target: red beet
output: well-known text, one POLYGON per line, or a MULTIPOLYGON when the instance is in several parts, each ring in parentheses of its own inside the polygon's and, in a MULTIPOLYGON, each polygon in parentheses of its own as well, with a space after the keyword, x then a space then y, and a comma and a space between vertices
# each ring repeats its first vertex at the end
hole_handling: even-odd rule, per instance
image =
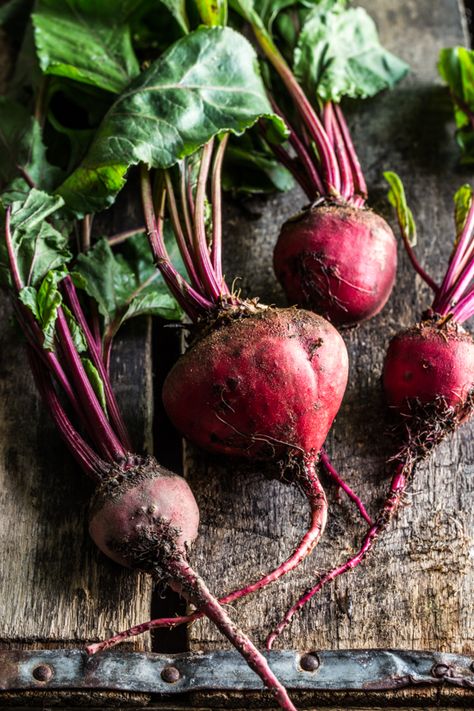
POLYGON ((347 381, 348 369, 347 351, 340 335, 326 320, 310 312, 293 309, 265 309, 260 313, 243 318, 234 318, 195 341, 171 371, 164 385, 163 398, 168 415, 179 430, 194 443, 210 451, 255 458, 270 459, 285 453, 318 453, 340 405, 347 381))
POLYGON ((471 336, 460 326, 449 322, 440 327, 431 322, 426 321, 395 336, 390 343, 385 360, 383 374, 383 384, 388 404, 404 413, 410 412, 417 403, 438 405, 442 409, 459 407, 465 404, 474 387, 474 342, 471 336))
POLYGON ((395 280, 397 261, 396 241, 391 229, 385 220, 371 210, 339 205, 323 205, 306 210, 284 224, 274 251, 274 264, 275 272, 285 291, 289 302, 314 310, 338 325, 351 325, 370 318, 379 312, 388 300, 395 280))

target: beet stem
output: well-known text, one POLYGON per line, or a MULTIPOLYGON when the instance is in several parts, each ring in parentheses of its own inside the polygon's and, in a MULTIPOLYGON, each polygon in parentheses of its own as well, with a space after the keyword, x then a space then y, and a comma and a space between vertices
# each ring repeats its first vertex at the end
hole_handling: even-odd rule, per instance
MULTIPOLYGON (((416 271, 430 288, 431 288, 435 295, 437 295, 440 289, 436 283, 428 273, 423 268, 418 261, 414 250, 409 241, 406 233, 400 222, 399 223, 400 230, 403 240, 404 246, 412 265, 416 271)), ((438 297, 436 296, 435 302, 438 297)))
POLYGON ((334 109, 334 104, 331 102, 327 102, 323 109, 325 119, 331 127, 332 140, 333 144, 340 168, 341 176, 341 194, 344 199, 348 201, 353 197, 354 191, 354 186, 351 166, 344 139, 337 120, 334 109))
POLYGON ((372 527, 373 522, 360 498, 358 496, 340 476, 330 460, 326 451, 323 448, 320 453, 320 460, 329 475, 335 482, 355 504, 364 520, 372 527))
MULTIPOLYGON (((308 198, 312 201, 320 195, 324 195, 325 191, 324 184, 313 159, 297 132, 277 104, 274 98, 270 95, 270 100, 273 110, 282 117, 290 132, 289 141, 296 153, 307 175, 307 178, 311 187, 311 195, 306 189, 304 184, 300 183, 302 188, 307 192, 308 198)), ((288 157, 289 161, 292 158, 288 157)), ((297 174, 295 177, 298 180, 297 174)))
POLYGON ((162 232, 156 219, 154 210, 149 177, 146 167, 141 165, 141 189, 143 209, 147 227, 147 233, 151 248, 158 267, 170 291, 187 314, 194 321, 203 316, 214 308, 214 304, 200 293, 192 288, 181 276, 172 264, 166 249, 162 232))
POLYGON ((193 287, 199 291, 203 291, 203 285, 195 269, 193 262, 183 231, 178 212, 172 181, 168 171, 165 171, 165 178, 168 206, 177 244, 187 272, 193 287))
POLYGON ((228 142, 229 134, 226 134, 221 140, 218 146, 214 160, 212 172, 212 190, 211 194, 212 210, 212 230, 213 234, 212 238, 211 259, 217 282, 220 286, 223 293, 229 295, 228 287, 223 279, 222 268, 222 201, 221 180, 222 166, 225 150, 228 142))
POLYGON ((357 207, 363 207, 368 193, 366 182, 346 121, 340 105, 334 103, 333 106, 338 125, 341 132, 349 159, 353 178, 355 195, 352 196, 353 205, 357 199, 357 207))
POLYGON ((29 362, 37 388, 44 402, 48 408, 55 424, 66 444, 81 467, 90 478, 96 482, 100 482, 103 478, 106 466, 104 461, 99 458, 93 450, 79 434, 75 429, 66 414, 55 392, 50 376, 45 367, 36 357, 30 345, 27 350, 29 362))
POLYGON ((94 441, 105 456, 113 461, 121 460, 127 452, 114 432, 99 402, 96 394, 83 367, 80 357, 77 352, 63 311, 60 306, 57 317, 57 331, 64 351, 64 355, 70 370, 73 381, 76 386, 79 400, 85 412, 91 423, 94 441))
POLYGON ((275 640, 289 624, 295 614, 321 590, 324 585, 347 571, 352 570, 358 566, 373 546, 376 540, 386 527, 396 512, 402 500, 410 475, 413 470, 414 464, 411 460, 398 465, 392 480, 388 495, 374 523, 368 530, 356 555, 348 559, 345 563, 323 575, 315 586, 304 593, 299 599, 287 612, 282 620, 267 638, 266 647, 270 651, 275 640))
POLYGON ((440 313, 439 309, 443 309, 443 314, 450 307, 452 300, 452 292, 458 279, 459 281, 461 271, 466 268, 466 263, 472 253, 473 246, 472 241, 474 226, 474 198, 471 203, 464 227, 458 241, 450 260, 449 266, 433 305, 434 310, 440 313))
POLYGON ((206 185, 210 167, 213 149, 214 141, 212 138, 203 148, 196 190, 194 217, 194 258, 203 283, 208 296, 213 304, 218 304, 222 294, 221 284, 219 284, 211 261, 206 235, 205 213, 206 185))
POLYGON ((315 142, 321 162, 327 188, 329 194, 339 194, 341 181, 339 168, 336 156, 322 124, 317 114, 297 81, 290 68, 272 40, 263 27, 252 24, 252 28, 261 48, 279 75, 296 106, 311 136, 315 142))
POLYGON ((74 284, 69 274, 63 281, 63 285, 67 295, 72 312, 79 324, 84 334, 90 354, 94 364, 98 371, 103 383, 109 415, 119 437, 125 449, 130 450, 132 447, 130 438, 113 391, 108 373, 105 367, 101 353, 89 327, 81 306, 74 284))
POLYGON ((178 591, 191 602, 201 608, 204 613, 218 628, 221 632, 243 656, 252 670, 262 679, 263 683, 273 694, 281 709, 288 711, 298 711, 290 699, 286 690, 271 670, 267 660, 248 637, 238 627, 219 604, 216 598, 212 595, 204 582, 200 577, 189 565, 184 559, 179 559, 170 563, 170 572, 178 586, 178 591))

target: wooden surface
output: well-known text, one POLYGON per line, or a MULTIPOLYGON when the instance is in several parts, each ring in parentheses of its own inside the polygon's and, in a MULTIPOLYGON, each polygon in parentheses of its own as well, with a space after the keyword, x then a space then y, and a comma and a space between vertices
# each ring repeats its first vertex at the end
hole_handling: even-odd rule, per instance
MULTIPOLYGON (((86 533, 85 515, 90 488, 65 451, 36 396, 21 347, 9 323, 10 309, 2 298, 0 310, 0 647, 65 646, 108 635, 110 631, 148 618, 151 602, 151 588, 144 578, 121 570, 96 552, 86 533)), ((473 566, 472 559, 474 462, 471 424, 442 445, 418 473, 401 514, 360 569, 331 585, 298 617, 278 645, 297 649, 387 647, 474 652, 473 566)), ((353 108, 349 120, 368 181, 373 206, 392 219, 386 204, 382 170, 393 169, 400 173, 419 226, 421 255, 437 279, 442 274, 453 236, 452 195, 458 186, 473 176, 459 171, 457 150, 434 66, 440 47, 465 42, 457 0, 365 0, 361 2, 377 20, 383 43, 412 64, 412 75, 393 91, 353 108)), ((200 535, 191 560, 219 594, 249 580, 285 558, 305 529, 308 514, 305 500, 295 489, 265 478, 259 468, 231 461, 221 462, 188 449, 185 470, 202 512, 200 535)), ((349 482, 375 512, 386 489, 391 469, 384 463, 391 452, 379 382, 383 353, 390 336, 415 320, 427 303, 428 295, 401 252, 396 290, 382 315, 355 331, 344 333, 351 360, 351 378, 344 404, 327 443, 331 456, 349 482)), ((269 303, 284 304, 271 268, 271 251, 280 224, 305 202, 298 190, 289 195, 247 201, 245 212, 237 205, 226 206, 225 274, 242 276, 242 290, 269 303)), ((300 569, 267 591, 235 606, 232 615, 258 642, 317 573, 343 560, 356 547, 364 528, 345 499, 340 504, 329 484, 330 518, 324 541, 300 569)), ((146 322, 129 329, 115 354, 115 381, 138 447, 151 444, 152 393, 150 332, 146 322)), ((226 645, 212 625, 200 621, 188 630, 188 648, 207 651, 226 645)), ((209 696, 171 704, 163 702, 163 709, 232 705, 248 709, 250 703, 209 696)), ((431 691, 406 696, 406 711, 415 703, 431 710, 444 695, 431 691)), ((333 695, 330 699, 303 699, 305 708, 319 701, 345 709, 355 701, 333 695)), ((370 702, 370 708, 386 707, 392 696, 370 702)), ((150 648, 147 638, 136 638, 134 649, 150 648)), ((165 603, 153 605, 158 615, 165 603)), ((185 637, 174 635, 180 645, 185 637)), ((119 227, 109 222, 110 232, 119 227)))

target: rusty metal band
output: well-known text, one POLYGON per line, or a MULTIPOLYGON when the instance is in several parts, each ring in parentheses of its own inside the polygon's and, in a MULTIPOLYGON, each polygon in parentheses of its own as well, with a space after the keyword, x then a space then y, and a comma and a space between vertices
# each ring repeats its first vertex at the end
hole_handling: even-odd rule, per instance
MULTIPOLYGON (((174 694, 203 690, 249 691, 263 689, 261 682, 238 654, 230 650, 204 654, 186 654, 170 655, 108 651, 91 657, 79 650, 41 650, 37 651, 0 651, 0 689, 9 691, 42 689, 61 690, 106 690, 174 694)), ((389 690, 420 686, 450 685, 474 690, 474 657, 433 652, 419 652, 388 650, 345 650, 341 651, 320 651, 302 654, 294 651, 277 651, 268 653, 268 660, 274 672, 289 689, 312 691, 354 691, 389 690)))

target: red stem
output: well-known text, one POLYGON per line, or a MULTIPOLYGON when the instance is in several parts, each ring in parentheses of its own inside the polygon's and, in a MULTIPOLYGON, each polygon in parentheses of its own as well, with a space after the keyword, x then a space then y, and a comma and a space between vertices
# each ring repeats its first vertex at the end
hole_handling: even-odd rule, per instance
POLYGON ((439 309, 443 309, 444 314, 447 307, 449 311, 451 299, 451 294, 459 277, 460 271, 466 267, 466 257, 469 250, 469 246, 473 235, 474 225, 474 199, 472 199, 464 227, 455 250, 453 254, 446 274, 440 287, 437 291, 437 295, 433 304, 433 309, 438 312, 439 309))
POLYGON ((218 281, 211 260, 206 236, 205 213, 206 185, 210 167, 214 141, 212 139, 203 147, 196 191, 194 217, 194 258, 208 297, 214 304, 218 304, 221 298, 222 294, 221 286, 218 281))
POLYGON ((350 132, 344 117, 341 107, 337 104, 333 104, 333 107, 339 128, 343 138, 351 167, 354 186, 354 191, 358 198, 357 203, 357 207, 362 207, 366 200, 368 191, 364 175, 354 146, 351 137, 350 132))
POLYGON ((226 134, 221 140, 219 144, 215 155, 212 173, 212 189, 211 193, 212 209, 212 225, 213 235, 212 240, 211 259, 217 283, 220 287, 222 294, 229 295, 229 290, 223 278, 222 269, 222 205, 221 182, 221 176, 223 159, 226 147, 228 142, 229 134, 226 134))
POLYGON ((116 461, 125 457, 126 451, 110 425, 101 406, 82 364, 80 357, 77 352, 63 311, 60 306, 57 317, 57 331, 68 367, 77 390, 79 400, 86 415, 90 422, 93 438, 98 448, 109 461, 116 461))
POLYGON ((365 535, 361 546, 357 554, 348 559, 345 563, 323 575, 315 586, 304 593, 300 598, 287 612, 282 620, 267 638, 266 646, 269 651, 275 640, 290 623, 294 615, 321 590, 323 586, 340 575, 358 566, 373 546, 378 537, 386 527, 400 505, 411 473, 413 469, 413 463, 399 463, 391 483, 389 493, 374 524, 372 524, 365 535))
POLYGON ((187 272, 194 288, 199 291, 203 291, 203 285, 195 269, 191 255, 189 250, 187 244, 180 221, 175 197, 171 178, 167 170, 165 174, 166 195, 175 237, 187 272))
POLYGON ((55 424, 70 451, 86 474, 96 482, 100 482, 104 477, 106 470, 106 463, 102 461, 74 428, 66 414, 57 396, 48 373, 35 356, 33 350, 29 346, 28 353, 30 365, 37 388, 50 413, 55 424))
POLYGON ((63 282, 63 286, 68 298, 69 304, 73 314, 82 330, 86 339, 87 345, 93 362, 98 371, 103 383, 109 415, 117 434, 126 450, 131 450, 132 448, 130 437, 124 422, 109 379, 108 371, 105 367, 102 355, 90 330, 78 298, 74 284, 70 276, 66 276, 63 282))
POLYGON ((364 520, 371 526, 373 522, 360 498, 353 491, 344 481, 340 476, 330 460, 326 451, 323 448, 320 453, 320 461, 326 470, 328 474, 335 482, 355 504, 364 520))
POLYGON ((354 196, 354 185, 352 175, 352 170, 344 139, 335 115, 333 102, 328 102, 324 108, 325 119, 331 127, 331 133, 333 145, 337 156, 341 175, 341 194, 344 199, 348 201, 354 196))
POLYGON ((408 240, 408 238, 400 222, 399 224, 401 233, 405 249, 412 264, 415 270, 432 290, 436 295, 440 289, 436 283, 418 262, 416 255, 413 249, 408 240))
POLYGON ((141 170, 141 184, 142 202, 147 229, 148 239, 158 267, 170 291, 184 310, 193 321, 213 310, 214 304, 191 287, 180 275, 170 261, 163 238, 161 219, 157 222, 154 210, 149 177, 146 167, 142 165, 141 170))

